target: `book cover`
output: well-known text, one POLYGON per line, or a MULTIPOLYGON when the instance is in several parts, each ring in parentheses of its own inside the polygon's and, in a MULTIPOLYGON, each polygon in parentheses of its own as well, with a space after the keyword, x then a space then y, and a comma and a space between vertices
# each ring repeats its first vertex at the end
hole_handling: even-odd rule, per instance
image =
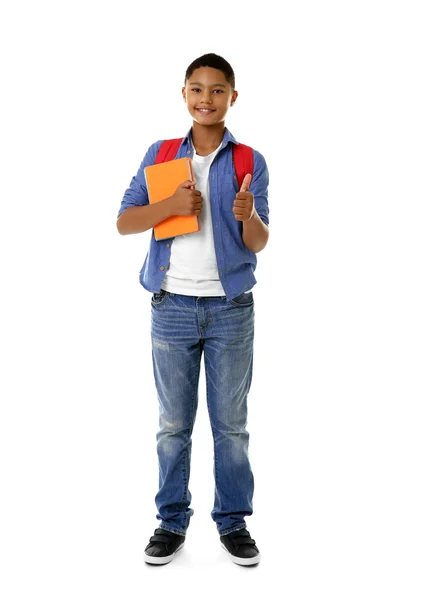
MULTIPOLYGON (((193 180, 192 162, 190 158, 182 158, 145 167, 144 171, 148 194, 150 203, 159 202, 173 195, 180 184, 189 179, 193 180)), ((176 215, 170 217, 159 223, 153 228, 156 241, 169 238, 180 235, 196 232, 200 230, 200 221, 197 215, 192 215, 186 216, 176 215)))

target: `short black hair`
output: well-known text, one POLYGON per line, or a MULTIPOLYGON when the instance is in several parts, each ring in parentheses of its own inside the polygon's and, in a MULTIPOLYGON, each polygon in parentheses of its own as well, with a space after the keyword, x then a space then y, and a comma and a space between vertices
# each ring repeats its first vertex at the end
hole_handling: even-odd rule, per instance
POLYGON ((189 66, 186 71, 184 83, 184 86, 195 70, 201 67, 210 67, 219 70, 223 72, 228 83, 229 83, 233 90, 235 89, 235 77, 233 69, 229 63, 222 57, 213 53, 208 53, 194 60, 189 66))

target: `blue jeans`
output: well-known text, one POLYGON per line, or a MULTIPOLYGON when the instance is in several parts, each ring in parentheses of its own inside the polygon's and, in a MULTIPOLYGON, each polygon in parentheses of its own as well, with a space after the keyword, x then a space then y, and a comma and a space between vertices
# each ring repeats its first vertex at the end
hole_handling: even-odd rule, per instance
POLYGON ((191 496, 189 485, 191 450, 191 438, 197 410, 199 373, 203 351, 206 380, 207 404, 214 444, 214 465, 215 491, 214 506, 211 514, 221 536, 246 527, 244 517, 252 514, 252 502, 254 482, 248 456, 247 401, 252 375, 254 328, 254 304, 252 292, 245 293, 232 300, 222 297, 200 297, 179 295, 162 290, 152 296, 151 330, 153 366, 160 411, 160 429, 157 435, 157 449, 159 461, 159 490, 155 499, 161 528, 185 536, 193 511, 190 506, 191 496))

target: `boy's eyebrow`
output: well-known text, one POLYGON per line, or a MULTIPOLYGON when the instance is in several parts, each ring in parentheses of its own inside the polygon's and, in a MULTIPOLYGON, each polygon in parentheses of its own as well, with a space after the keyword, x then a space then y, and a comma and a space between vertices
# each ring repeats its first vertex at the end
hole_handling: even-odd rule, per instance
MULTIPOLYGON (((220 87, 227 87, 223 84, 219 83, 214 83, 216 84, 213 84, 209 87, 215 87, 219 86, 220 87)), ((198 85, 203 86, 203 84, 199 82, 189 82, 189 85, 198 85)))

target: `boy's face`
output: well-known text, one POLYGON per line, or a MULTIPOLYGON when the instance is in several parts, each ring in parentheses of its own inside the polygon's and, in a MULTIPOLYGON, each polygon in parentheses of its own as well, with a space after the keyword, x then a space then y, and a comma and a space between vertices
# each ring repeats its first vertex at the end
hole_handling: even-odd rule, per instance
POLYGON ((195 122, 205 126, 211 126, 224 121, 227 111, 234 103, 237 97, 238 93, 231 88, 222 71, 209 67, 202 67, 195 70, 186 82, 186 86, 182 90, 183 97, 190 114, 195 122))

